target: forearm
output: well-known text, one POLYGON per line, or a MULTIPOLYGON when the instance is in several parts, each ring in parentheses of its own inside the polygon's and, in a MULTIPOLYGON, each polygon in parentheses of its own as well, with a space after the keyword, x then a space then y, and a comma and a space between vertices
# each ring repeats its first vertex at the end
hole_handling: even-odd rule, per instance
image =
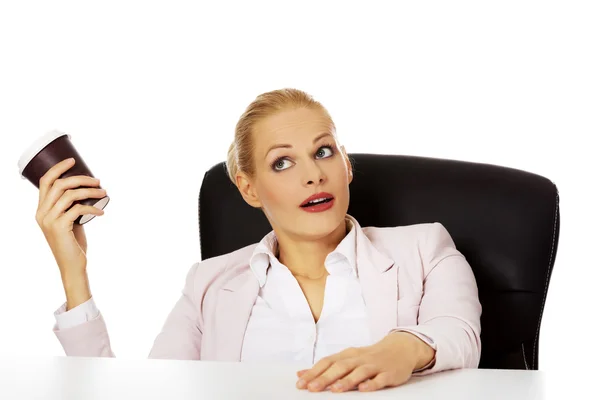
POLYGON ((435 351, 435 360, 431 368, 426 368, 420 375, 451 369, 466 368, 477 368, 479 362, 481 351, 481 342, 479 336, 479 327, 474 323, 472 324, 467 321, 452 317, 438 317, 422 324, 413 326, 395 328, 397 333, 405 332, 414 334, 416 337, 421 336, 430 340, 430 345, 435 351))
POLYGON ((66 298, 66 311, 70 310, 85 302, 91 298, 91 290, 90 290, 88 277, 86 272, 85 272, 74 275, 63 275, 62 280, 66 298))

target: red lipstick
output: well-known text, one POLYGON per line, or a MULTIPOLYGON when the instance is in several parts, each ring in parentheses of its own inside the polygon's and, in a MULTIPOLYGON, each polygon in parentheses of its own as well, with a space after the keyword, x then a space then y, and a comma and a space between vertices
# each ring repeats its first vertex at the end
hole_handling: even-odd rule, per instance
POLYGON ((311 212, 321 212, 329 209, 333 206, 334 202, 334 197, 332 194, 325 192, 321 192, 308 197, 300 206, 304 211, 311 212))

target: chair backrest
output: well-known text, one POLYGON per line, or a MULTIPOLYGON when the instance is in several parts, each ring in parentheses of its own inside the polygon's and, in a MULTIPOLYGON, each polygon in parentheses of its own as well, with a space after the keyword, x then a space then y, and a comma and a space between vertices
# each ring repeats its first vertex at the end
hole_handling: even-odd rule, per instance
MULTIPOLYGON (((362 226, 388 227, 428 222, 441 222, 452 236, 457 247, 466 257, 474 271, 482 305, 482 356, 479 368, 538 369, 538 355, 539 331, 547 292, 557 250, 560 223, 558 190, 551 181, 538 175, 505 167, 460 161, 397 155, 351 154, 355 176, 350 186, 350 204, 348 213, 357 219, 362 226)), ((262 211, 248 206, 227 176, 224 163, 218 163, 205 174, 199 197, 199 221, 201 257, 205 259, 230 252, 258 241, 272 229, 262 211)))

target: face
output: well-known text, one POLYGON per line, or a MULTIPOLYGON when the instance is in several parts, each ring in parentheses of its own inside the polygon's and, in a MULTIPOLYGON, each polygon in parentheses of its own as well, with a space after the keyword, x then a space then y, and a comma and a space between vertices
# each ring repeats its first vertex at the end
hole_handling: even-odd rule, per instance
POLYGON ((343 224, 349 203, 349 184, 352 179, 351 165, 343 147, 339 146, 334 135, 334 129, 328 117, 320 110, 300 108, 287 110, 266 118, 256 125, 253 132, 255 175, 251 178, 243 174, 238 175, 238 187, 247 203, 254 207, 261 207, 271 224, 277 235, 286 235, 291 238, 310 240, 315 240, 329 235, 343 224), (306 200, 315 195, 327 201, 307 206, 306 200))

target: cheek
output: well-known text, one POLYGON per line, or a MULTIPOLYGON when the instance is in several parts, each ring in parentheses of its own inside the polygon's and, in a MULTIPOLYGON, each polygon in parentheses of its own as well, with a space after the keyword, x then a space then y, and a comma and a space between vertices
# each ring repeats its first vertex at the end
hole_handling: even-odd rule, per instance
POLYGON ((331 177, 334 182, 333 187, 337 194, 339 199, 343 201, 339 204, 346 204, 349 200, 349 179, 347 170, 343 166, 335 169, 331 177))
POLYGON ((267 208, 272 210, 288 206, 295 203, 297 197, 294 191, 299 189, 295 188, 290 179, 283 179, 278 177, 274 179, 270 179, 260 187, 259 196, 262 204, 267 208))
POLYGON ((332 177, 335 181, 337 186, 341 187, 346 186, 349 182, 348 171, 345 166, 344 162, 338 164, 332 173, 332 177))

